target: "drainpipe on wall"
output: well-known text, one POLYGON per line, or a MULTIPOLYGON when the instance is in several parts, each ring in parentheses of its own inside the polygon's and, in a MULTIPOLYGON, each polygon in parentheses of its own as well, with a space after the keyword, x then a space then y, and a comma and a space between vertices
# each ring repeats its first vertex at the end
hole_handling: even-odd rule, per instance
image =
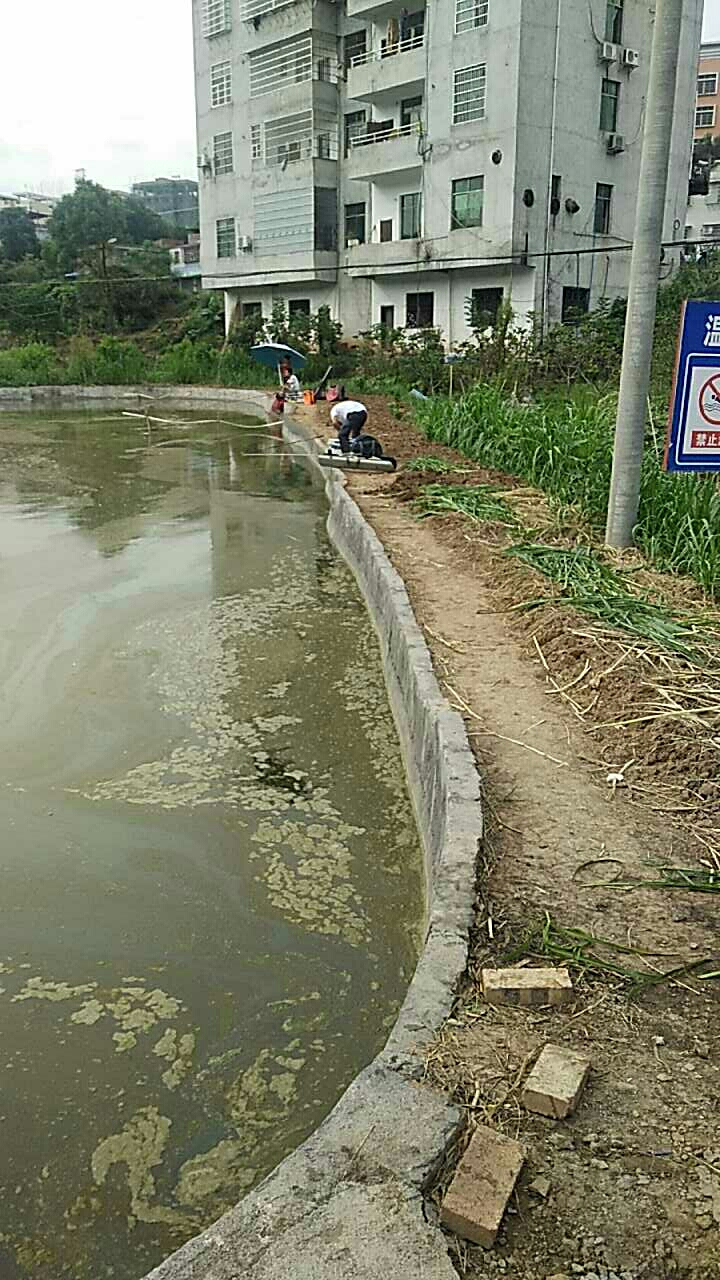
POLYGON ((550 199, 554 167, 558 80, 560 41, 562 14, 562 0, 557 0, 555 36, 555 44, 551 117, 548 178, 545 196, 545 222, 542 305, 541 312, 541 335, 544 336, 547 328, 549 299, 549 260, 548 256, 550 241, 550 199))

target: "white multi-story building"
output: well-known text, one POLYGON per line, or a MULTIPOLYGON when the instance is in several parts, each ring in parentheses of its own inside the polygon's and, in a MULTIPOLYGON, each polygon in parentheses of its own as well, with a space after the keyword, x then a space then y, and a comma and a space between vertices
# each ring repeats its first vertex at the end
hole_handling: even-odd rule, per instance
MULTIPOLYGON (((451 345, 469 336, 469 310, 491 315, 504 297, 520 321, 533 313, 549 323, 625 291, 629 269, 627 246, 632 239, 652 35, 653 7, 645 0, 436 0, 421 8, 418 0, 355 0, 193 0, 203 285, 224 290, 228 320, 237 307, 269 314, 274 299, 285 299, 292 313, 328 305, 349 336, 381 323, 389 327, 437 325, 451 345)), ((683 240, 693 128, 702 0, 685 0, 664 239, 683 240)))

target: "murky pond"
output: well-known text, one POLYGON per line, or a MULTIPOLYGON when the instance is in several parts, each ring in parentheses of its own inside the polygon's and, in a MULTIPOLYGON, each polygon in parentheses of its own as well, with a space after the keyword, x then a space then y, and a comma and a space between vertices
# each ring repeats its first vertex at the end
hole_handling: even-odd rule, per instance
POLYGON ((422 892, 419 849, 373 632, 354 581, 327 541, 323 493, 265 425, 208 411, 150 427, 115 410, 0 416, 0 1271, 1 1280, 134 1280, 230 1205, 312 1130, 387 1034, 414 968, 422 892))

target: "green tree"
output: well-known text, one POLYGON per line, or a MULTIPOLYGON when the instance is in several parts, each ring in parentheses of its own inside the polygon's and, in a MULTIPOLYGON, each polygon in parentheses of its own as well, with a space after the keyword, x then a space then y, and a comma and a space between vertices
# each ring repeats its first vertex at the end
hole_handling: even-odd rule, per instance
POLYGON ((55 209, 50 222, 50 234, 57 246, 60 257, 66 266, 73 266, 86 250, 99 247, 104 248, 112 241, 137 245, 161 237, 165 229, 162 220, 135 198, 111 191, 91 181, 84 179, 77 182, 74 192, 63 197, 55 209))
POLYGON ((18 262, 26 256, 39 256, 40 248, 32 218, 25 210, 18 208, 7 208, 0 210, 0 243, 4 259, 10 262, 18 262))

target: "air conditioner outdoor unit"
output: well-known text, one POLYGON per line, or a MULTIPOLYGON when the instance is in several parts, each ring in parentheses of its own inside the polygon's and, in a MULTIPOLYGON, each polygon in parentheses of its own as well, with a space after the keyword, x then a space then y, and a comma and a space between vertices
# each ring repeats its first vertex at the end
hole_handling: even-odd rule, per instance
POLYGON ((639 51, 629 48, 625 48, 623 51, 622 61, 624 66, 631 69, 640 66, 640 55, 639 51))
POLYGON ((346 248, 350 249, 352 248, 359 247, 362 242, 358 239, 347 239, 346 244, 346 248))
POLYGON ((252 250, 252 238, 246 235, 241 235, 238 240, 238 246, 241 252, 248 252, 252 250))
POLYGON ((605 41, 600 45, 599 52, 599 61, 610 63, 618 60, 618 46, 610 42, 605 41))
POLYGON ((606 150, 609 155, 616 155, 621 153, 625 150, 623 134, 612 133, 607 136, 606 145, 606 150))
POLYGON ((204 152, 203 154, 198 156, 198 168, 202 170, 205 173, 212 173, 213 164, 212 163, 212 158, 208 152, 204 152))

